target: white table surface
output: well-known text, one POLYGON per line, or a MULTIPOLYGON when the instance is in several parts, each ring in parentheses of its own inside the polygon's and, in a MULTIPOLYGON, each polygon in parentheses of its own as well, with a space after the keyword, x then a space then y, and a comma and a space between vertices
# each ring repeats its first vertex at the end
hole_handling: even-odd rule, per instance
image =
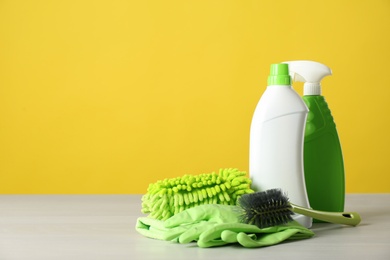
POLYGON ((349 194, 346 198, 345 210, 360 212, 363 220, 359 226, 354 227, 323 223, 314 225, 312 229, 316 235, 309 239, 285 243, 263 248, 250 249, 232 245, 215 248, 198 248, 195 243, 187 244, 179 244, 171 242, 155 240, 144 237, 137 233, 134 229, 137 217, 144 216, 140 211, 141 207, 140 195, 0 195, 0 260, 24 259, 28 260, 41 259, 68 259, 72 260, 81 259, 85 260, 92 259, 173 259, 238 259, 242 260, 259 259, 366 259, 372 260, 383 259, 390 260, 390 194, 349 194))

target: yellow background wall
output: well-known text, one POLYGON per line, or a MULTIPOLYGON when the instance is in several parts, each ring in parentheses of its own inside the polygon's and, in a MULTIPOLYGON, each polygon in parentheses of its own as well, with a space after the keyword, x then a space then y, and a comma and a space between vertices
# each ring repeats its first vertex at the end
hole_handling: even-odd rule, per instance
MULTIPOLYGON (((336 121, 344 153, 347 192, 390 192, 389 153, 390 101, 389 65, 390 59, 390 0, 354 1, 312 1, 308 0, 288 1, 228 1, 224 0, 190 1, 153 1, 85 0, 57 1, 43 0, 29 1, 1 0, 0 5, 0 194, 27 193, 144 193, 149 183, 165 178, 216 171, 220 168, 233 167, 248 171, 249 128, 253 111, 265 88, 270 64, 292 59, 309 59, 319 61, 331 67, 334 75, 323 80, 323 90, 336 121)), ((297 91, 302 94, 302 85, 297 85, 297 91)))

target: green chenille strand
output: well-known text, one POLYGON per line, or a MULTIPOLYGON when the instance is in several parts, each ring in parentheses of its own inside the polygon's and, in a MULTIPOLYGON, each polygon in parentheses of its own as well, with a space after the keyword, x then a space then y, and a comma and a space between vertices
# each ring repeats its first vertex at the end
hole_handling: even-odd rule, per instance
POLYGON ((161 180, 149 185, 147 192, 142 198, 142 213, 149 213, 149 216, 156 219, 165 220, 172 216, 189 208, 206 204, 213 204, 236 205, 237 199, 243 195, 255 192, 251 188, 251 180, 247 177, 247 173, 234 168, 220 169, 218 173, 205 173, 197 175, 185 175, 181 177, 161 180))

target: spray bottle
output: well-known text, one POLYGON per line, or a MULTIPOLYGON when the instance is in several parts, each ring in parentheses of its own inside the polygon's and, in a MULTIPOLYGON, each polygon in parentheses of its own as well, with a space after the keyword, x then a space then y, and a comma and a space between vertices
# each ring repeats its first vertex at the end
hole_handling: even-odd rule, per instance
MULTIPOLYGON (((268 86, 257 104, 252 120, 250 131, 250 143, 249 174, 252 181, 252 188, 256 191, 263 191, 274 188, 279 188, 286 192, 291 202, 306 207, 310 207, 306 191, 303 168, 303 141, 308 108, 298 94, 291 88, 291 79, 288 68, 289 64, 272 64, 270 76, 268 78, 268 86)), ((312 226, 312 218, 297 214, 292 217, 302 225, 308 228, 312 226)))
POLYGON ((325 211, 341 212, 344 210, 345 190, 345 182, 343 158, 340 142, 334 121, 327 103, 325 99, 321 94, 321 81, 324 77, 332 74, 331 69, 320 63, 312 61, 288 61, 290 73, 294 81, 304 82, 304 94, 303 99, 308 107, 309 111, 306 124, 304 142, 304 170, 306 186, 310 205, 313 209, 325 211))

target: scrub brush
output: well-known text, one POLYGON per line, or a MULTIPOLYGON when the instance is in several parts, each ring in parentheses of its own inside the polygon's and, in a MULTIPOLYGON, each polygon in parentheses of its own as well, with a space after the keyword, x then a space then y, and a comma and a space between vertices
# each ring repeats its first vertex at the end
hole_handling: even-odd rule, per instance
POLYGON ((319 211, 310 209, 295 205, 289 202, 287 195, 282 193, 281 189, 271 189, 261 192, 257 192, 241 196, 238 200, 238 206, 242 209, 241 220, 242 222, 255 225, 261 228, 285 224, 293 220, 292 215, 296 213, 311 217, 328 222, 355 226, 359 224, 361 220, 360 215, 355 212, 331 212, 319 211))
POLYGON ((227 168, 225 169, 220 169, 218 174, 214 172, 212 173, 205 173, 197 175, 185 175, 181 177, 161 180, 149 185, 147 192, 142 198, 142 213, 149 213, 152 218, 165 220, 172 216, 189 208, 205 204, 215 204, 236 205, 237 200, 240 196, 254 192, 250 187, 251 181, 247 176, 246 172, 240 171, 234 168, 227 168))

